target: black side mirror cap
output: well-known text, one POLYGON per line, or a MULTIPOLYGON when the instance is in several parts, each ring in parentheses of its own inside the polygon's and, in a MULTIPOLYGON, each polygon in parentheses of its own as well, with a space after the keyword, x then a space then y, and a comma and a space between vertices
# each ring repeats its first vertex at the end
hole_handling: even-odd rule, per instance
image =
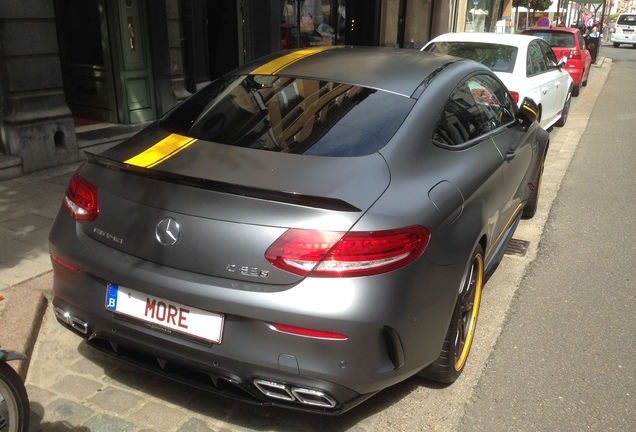
POLYGON ((519 109, 518 116, 523 122, 527 124, 531 124, 538 119, 539 109, 537 105, 534 100, 528 97, 525 97, 522 102, 519 109))

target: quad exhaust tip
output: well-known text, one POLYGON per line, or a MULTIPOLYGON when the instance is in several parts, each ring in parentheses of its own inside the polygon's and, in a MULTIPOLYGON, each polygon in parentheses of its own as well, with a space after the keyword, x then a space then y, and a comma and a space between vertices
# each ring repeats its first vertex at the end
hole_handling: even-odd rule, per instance
POLYGON ((297 402, 306 405, 323 408, 334 408, 337 404, 336 400, 328 394, 320 390, 295 386, 291 386, 284 384, 262 379, 253 379, 254 385, 265 395, 271 398, 291 402, 297 402))
POLYGON ((61 321, 83 334, 88 334, 89 328, 88 323, 76 317, 56 306, 55 305, 54 310, 55 316, 61 321))

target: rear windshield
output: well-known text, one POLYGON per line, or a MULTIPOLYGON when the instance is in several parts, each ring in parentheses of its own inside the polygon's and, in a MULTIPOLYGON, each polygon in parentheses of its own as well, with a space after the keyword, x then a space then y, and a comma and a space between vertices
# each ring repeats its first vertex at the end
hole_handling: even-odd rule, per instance
POLYGON ((429 51, 478 61, 496 72, 503 72, 512 73, 514 68, 517 54, 517 48, 512 46, 474 42, 446 42, 440 41, 427 46, 426 51, 429 51))
POLYGON ((635 26, 636 24, 636 15, 626 14, 625 15, 621 15, 618 17, 617 24, 620 25, 628 25, 635 26))
POLYGON ((527 31, 523 33, 526 34, 542 38, 552 47, 567 48, 575 48, 575 38, 574 34, 570 33, 562 32, 538 31, 527 31))
POLYGON ((309 155, 332 156, 361 156, 370 154, 382 148, 396 132, 414 104, 413 99, 377 90, 341 83, 281 76, 259 75, 241 75, 219 79, 196 93, 173 110, 160 123, 163 129, 183 135, 227 145, 281 152, 309 155))

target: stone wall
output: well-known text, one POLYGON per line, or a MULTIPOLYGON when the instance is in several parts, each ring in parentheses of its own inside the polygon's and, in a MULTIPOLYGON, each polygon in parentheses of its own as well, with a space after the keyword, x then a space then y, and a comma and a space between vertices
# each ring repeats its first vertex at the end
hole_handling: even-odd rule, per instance
POLYGON ((2 136, 5 155, 21 158, 23 173, 74 162, 79 158, 72 115, 65 102, 58 48, 53 0, 26 0, 22 1, 0 1, 0 76, 3 93, 2 117, 4 122, 2 136))

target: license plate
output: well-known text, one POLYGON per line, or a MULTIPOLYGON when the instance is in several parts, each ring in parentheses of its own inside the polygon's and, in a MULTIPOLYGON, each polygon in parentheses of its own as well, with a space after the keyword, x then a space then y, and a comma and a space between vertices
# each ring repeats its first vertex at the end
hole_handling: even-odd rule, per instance
POLYGON ((224 319, 223 315, 203 310, 153 296, 110 283, 107 285, 106 308, 110 311, 125 315, 158 327, 165 331, 166 329, 219 344, 221 341, 224 319))
POLYGON ((627 34, 631 34, 635 31, 632 29, 625 29, 624 28, 623 33, 627 34))

